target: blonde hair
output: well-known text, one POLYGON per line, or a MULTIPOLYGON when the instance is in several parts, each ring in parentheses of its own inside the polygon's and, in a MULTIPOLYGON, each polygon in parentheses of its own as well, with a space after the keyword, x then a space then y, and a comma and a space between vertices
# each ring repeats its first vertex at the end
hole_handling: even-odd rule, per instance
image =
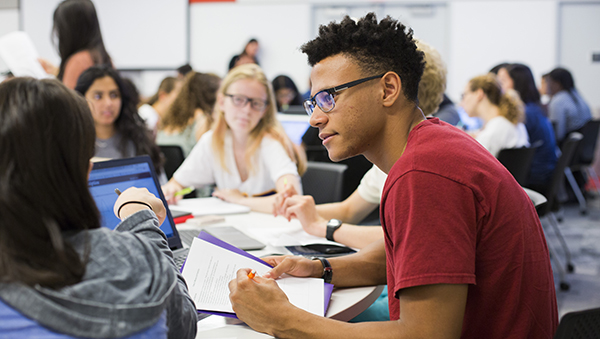
POLYGON ((489 74, 478 76, 469 81, 469 87, 472 92, 481 89, 488 99, 492 104, 499 107, 500 113, 503 116, 512 123, 516 124, 524 121, 524 106, 517 92, 513 90, 509 90, 503 94, 501 86, 495 75, 489 72, 489 74))
POLYGON ((418 98, 419 106, 425 115, 434 114, 438 109, 440 104, 443 100, 443 96, 446 89, 446 82, 447 70, 439 52, 435 48, 422 41, 416 40, 417 50, 423 51, 425 64, 423 74, 418 89, 418 98))
MULTIPOLYGON (((263 137, 268 136, 279 142, 283 147, 288 155, 296 165, 300 176, 306 171, 306 163, 304 159, 298 152, 289 138, 276 116, 277 112, 276 103, 273 90, 271 84, 260 67, 255 64, 245 64, 236 67, 231 70, 223 80, 218 91, 219 95, 225 96, 230 85, 240 80, 249 79, 255 80, 265 87, 267 95, 267 105, 263 116, 256 126, 250 133, 248 147, 245 156, 245 162, 249 171, 253 171, 252 160, 261 144, 263 137)), ((228 172, 225 161, 224 143, 225 139, 225 135, 229 127, 225 121, 224 112, 220 109, 219 105, 215 105, 215 112, 216 118, 213 128, 212 145, 213 151, 219 156, 221 167, 228 172)))

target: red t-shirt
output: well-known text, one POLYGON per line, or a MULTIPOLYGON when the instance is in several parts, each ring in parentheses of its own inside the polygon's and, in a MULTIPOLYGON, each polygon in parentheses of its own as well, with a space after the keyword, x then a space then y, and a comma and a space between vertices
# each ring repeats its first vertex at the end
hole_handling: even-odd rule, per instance
POLYGON ((435 118, 420 123, 410 132, 405 152, 391 169, 383 190, 381 212, 386 244, 390 318, 397 321, 400 313, 398 296, 403 288, 434 284, 468 284, 468 295, 462 330, 462 338, 552 338, 558 323, 556 299, 549 254, 540 222, 533 205, 527 195, 510 174, 489 152, 468 135, 456 128, 435 118))

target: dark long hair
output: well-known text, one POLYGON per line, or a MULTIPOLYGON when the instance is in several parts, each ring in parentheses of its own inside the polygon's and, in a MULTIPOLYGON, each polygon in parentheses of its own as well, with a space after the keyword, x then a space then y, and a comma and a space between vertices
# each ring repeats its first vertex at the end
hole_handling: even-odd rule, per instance
POLYGON ((58 288, 79 282, 84 275, 86 258, 81 259, 71 245, 64 240, 63 232, 99 228, 99 213, 88 189, 87 176, 90 158, 94 155, 95 132, 93 120, 86 101, 56 80, 37 80, 30 78, 16 78, 0 84, 0 166, 0 282, 18 282, 32 286, 36 284, 53 288, 58 288))
POLYGON ((98 19, 94 5, 90 0, 65 0, 59 4, 54 13, 53 20, 53 35, 61 60, 58 77, 62 81, 67 60, 75 53, 85 50, 89 50, 91 54, 95 64, 111 64, 111 59, 106 50, 103 42, 98 19))
MULTIPOLYGON (((290 105, 302 105, 302 100, 301 95, 298 90, 297 87, 291 78, 285 75, 278 75, 272 82, 273 89, 276 94, 279 89, 286 88, 293 90, 296 94, 292 101, 291 100, 290 105)), ((278 101, 277 104, 278 111, 281 111, 281 107, 278 101)))
POLYGON ((121 95, 121 110, 119 116, 114 122, 116 131, 120 134, 121 138, 119 149, 122 155, 127 154, 127 147, 130 141, 134 144, 136 155, 149 155, 151 158, 157 171, 161 171, 162 165, 160 150, 153 141, 147 129, 143 120, 139 115, 134 102, 133 102, 129 87, 125 85, 120 75, 113 69, 107 65, 91 67, 82 73, 79 78, 74 90, 84 95, 96 80, 107 76, 112 78, 116 83, 121 95))
POLYGON ((521 99, 525 104, 531 103, 540 104, 540 96, 539 92, 536 87, 534 78, 532 73, 529 67, 523 64, 516 63, 506 66, 506 70, 507 70, 510 77, 513 81, 513 85, 514 89, 518 92, 521 99))
POLYGON ((578 102, 577 98, 574 93, 575 89, 574 80, 571 73, 567 69, 559 67, 552 70, 548 75, 551 80, 559 84, 563 90, 567 91, 574 101, 575 103, 579 103, 578 102))

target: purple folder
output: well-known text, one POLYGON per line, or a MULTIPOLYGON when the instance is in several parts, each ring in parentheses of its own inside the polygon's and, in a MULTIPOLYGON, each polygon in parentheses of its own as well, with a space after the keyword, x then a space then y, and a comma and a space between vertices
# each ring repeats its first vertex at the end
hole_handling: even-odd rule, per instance
MULTIPOLYGON (((198 238, 233 252, 244 256, 272 268, 272 266, 267 263, 259 258, 254 256, 249 253, 223 241, 215 237, 204 231, 202 231, 198 236, 198 238)), ((326 314, 330 301, 331 296, 333 291, 333 285, 328 283, 324 283, 324 295, 325 307, 324 314, 326 314)), ((199 313, 203 313, 216 315, 238 319, 235 313, 218 312, 202 310, 198 310, 199 313)))

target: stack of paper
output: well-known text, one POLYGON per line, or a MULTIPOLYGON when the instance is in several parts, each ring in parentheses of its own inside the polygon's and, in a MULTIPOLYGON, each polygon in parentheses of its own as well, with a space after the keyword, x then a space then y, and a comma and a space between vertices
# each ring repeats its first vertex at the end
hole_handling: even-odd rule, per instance
MULTIPOLYGON (((235 278, 238 270, 242 268, 249 268, 255 270, 260 276, 273 268, 265 262, 212 236, 204 231, 192 243, 187 260, 182 270, 182 274, 188 285, 190 294, 200 312, 215 314, 231 317, 235 317, 229 298, 228 282, 235 278)), ((311 278, 299 278, 287 276, 276 280, 278 284, 293 305, 317 315, 324 316, 333 290, 333 285, 324 283, 323 279, 311 278)))

